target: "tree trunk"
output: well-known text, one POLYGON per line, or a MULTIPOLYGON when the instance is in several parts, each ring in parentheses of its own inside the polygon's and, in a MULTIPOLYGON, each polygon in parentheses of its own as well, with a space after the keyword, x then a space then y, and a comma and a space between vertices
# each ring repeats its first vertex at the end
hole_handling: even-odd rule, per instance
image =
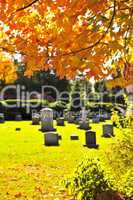
POLYGON ((129 126, 133 126, 133 84, 126 87, 127 97, 128 95, 127 105, 126 116, 129 121, 129 126))

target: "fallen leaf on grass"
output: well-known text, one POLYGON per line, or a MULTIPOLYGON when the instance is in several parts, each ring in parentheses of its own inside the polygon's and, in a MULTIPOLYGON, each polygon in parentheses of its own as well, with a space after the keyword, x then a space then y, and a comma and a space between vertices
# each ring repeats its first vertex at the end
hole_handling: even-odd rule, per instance
POLYGON ((20 192, 19 192, 15 194, 15 197, 18 198, 22 197, 22 193, 20 192))

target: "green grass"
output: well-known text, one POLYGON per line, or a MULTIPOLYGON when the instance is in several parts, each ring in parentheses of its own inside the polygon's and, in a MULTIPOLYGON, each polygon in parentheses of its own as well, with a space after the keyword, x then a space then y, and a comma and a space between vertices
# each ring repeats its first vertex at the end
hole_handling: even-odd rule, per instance
POLYGON ((3 124, 0 124, 0 200, 7 200, 22 199, 33 200, 31 199, 40 200, 61 200, 65 199, 67 200, 71 199, 61 185, 61 180, 63 180, 66 176, 70 176, 73 171, 77 165, 83 158, 87 156, 92 157, 96 156, 101 157, 104 155, 104 151, 108 148, 109 144, 116 141, 117 136, 121 134, 119 129, 115 129, 116 138, 101 138, 102 130, 102 124, 93 124, 91 129, 97 132, 97 142, 100 146, 98 150, 85 148, 83 145, 85 141, 84 135, 85 131, 77 129, 76 125, 71 125, 66 123, 66 127, 57 127, 57 132, 62 135, 62 140, 59 147, 47 147, 43 145, 44 141, 43 133, 39 132, 38 130, 41 126, 33 126, 30 121, 24 121, 22 122, 7 122, 3 124), (70 141, 70 135, 74 133, 79 134, 80 140, 78 141, 70 141), (15 128, 21 128, 21 131, 16 131, 15 128))

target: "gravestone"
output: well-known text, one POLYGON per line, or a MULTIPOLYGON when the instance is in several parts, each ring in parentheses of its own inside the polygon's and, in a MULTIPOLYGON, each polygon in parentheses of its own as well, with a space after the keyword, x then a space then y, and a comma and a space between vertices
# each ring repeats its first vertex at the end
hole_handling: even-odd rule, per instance
POLYGON ((75 116, 74 116, 72 111, 68 111, 65 117, 66 117, 67 122, 70 123, 74 123, 75 119, 75 116))
POLYGON ((104 117, 105 117, 106 120, 110 120, 111 118, 111 114, 109 113, 105 113, 104 117))
POLYGON ((79 125, 80 120, 81 122, 81 117, 80 112, 76 112, 75 115, 74 124, 79 125))
POLYGON ((0 113, 0 123, 4 123, 5 121, 4 113, 0 113))
POLYGON ((76 118, 74 121, 75 124, 78 125, 79 125, 80 119, 81 118, 77 117, 76 118))
POLYGON ((59 135, 57 133, 53 132, 47 132, 49 133, 45 133, 44 136, 44 144, 47 146, 58 146, 59 144, 59 135))
POLYGON ((79 136, 78 135, 72 134, 70 137, 71 140, 79 140, 79 136))
POLYGON ((92 118, 92 123, 99 123, 100 122, 100 118, 97 116, 92 118))
POLYGON ((105 122, 106 119, 104 115, 101 115, 100 118, 100 122, 105 122))
POLYGON ((17 114, 15 117, 15 121, 22 121, 22 115, 21 114, 17 114))
POLYGON ((38 113, 34 113, 32 116, 32 125, 39 125, 40 123, 40 115, 38 113))
POLYGON ((80 113, 79 128, 78 126, 79 129, 88 130, 92 128, 89 126, 89 120, 87 119, 87 115, 88 115, 87 111, 85 107, 84 106, 80 112, 80 113))
POLYGON ((103 133, 102 137, 110 137, 114 136, 114 133, 113 124, 104 124, 103 127, 103 133))
POLYGON ((63 114, 63 116, 66 122, 67 121, 68 121, 71 116, 73 116, 73 112, 71 111, 65 110, 63 114))
POLYGON ((93 112, 90 111, 90 113, 89 111, 87 117, 90 119, 92 119, 93 115, 94 116, 93 112))
POLYGON ((61 117, 56 120, 57 122, 57 126, 65 126, 64 119, 65 118, 61 117))
POLYGON ((70 117, 69 115, 68 122, 69 123, 74 123, 75 121, 75 117, 71 115, 70 117))
POLYGON ((77 128, 84 130, 90 130, 91 128, 89 125, 89 121, 80 121, 79 123, 79 127, 77 128))
POLYGON ((53 126, 53 110, 49 108, 45 108, 40 111, 41 115, 41 130, 42 132, 46 132, 55 131, 56 130, 53 126))
POLYGON ((66 122, 67 120, 68 122, 68 117, 69 119, 68 115, 69 111, 68 110, 64 110, 63 115, 63 116, 66 122))
POLYGON ((17 128, 14 130, 18 131, 21 131, 21 128, 17 128))
POLYGON ((85 146, 89 148, 98 148, 99 145, 96 144, 96 133, 93 131, 87 131, 86 134, 86 138, 85 136, 86 142, 85 146))

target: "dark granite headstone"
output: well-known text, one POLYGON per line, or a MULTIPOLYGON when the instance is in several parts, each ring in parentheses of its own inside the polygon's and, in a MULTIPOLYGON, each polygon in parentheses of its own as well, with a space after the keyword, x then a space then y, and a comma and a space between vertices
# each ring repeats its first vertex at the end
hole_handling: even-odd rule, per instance
POLYGON ((59 146, 59 135, 55 132, 48 132, 44 134, 44 144, 47 146, 59 146))
POLYGON ((85 140, 86 138, 86 142, 85 146, 89 148, 98 148, 99 145, 96 144, 96 133, 93 131, 88 131, 86 132, 86 136, 85 140))

